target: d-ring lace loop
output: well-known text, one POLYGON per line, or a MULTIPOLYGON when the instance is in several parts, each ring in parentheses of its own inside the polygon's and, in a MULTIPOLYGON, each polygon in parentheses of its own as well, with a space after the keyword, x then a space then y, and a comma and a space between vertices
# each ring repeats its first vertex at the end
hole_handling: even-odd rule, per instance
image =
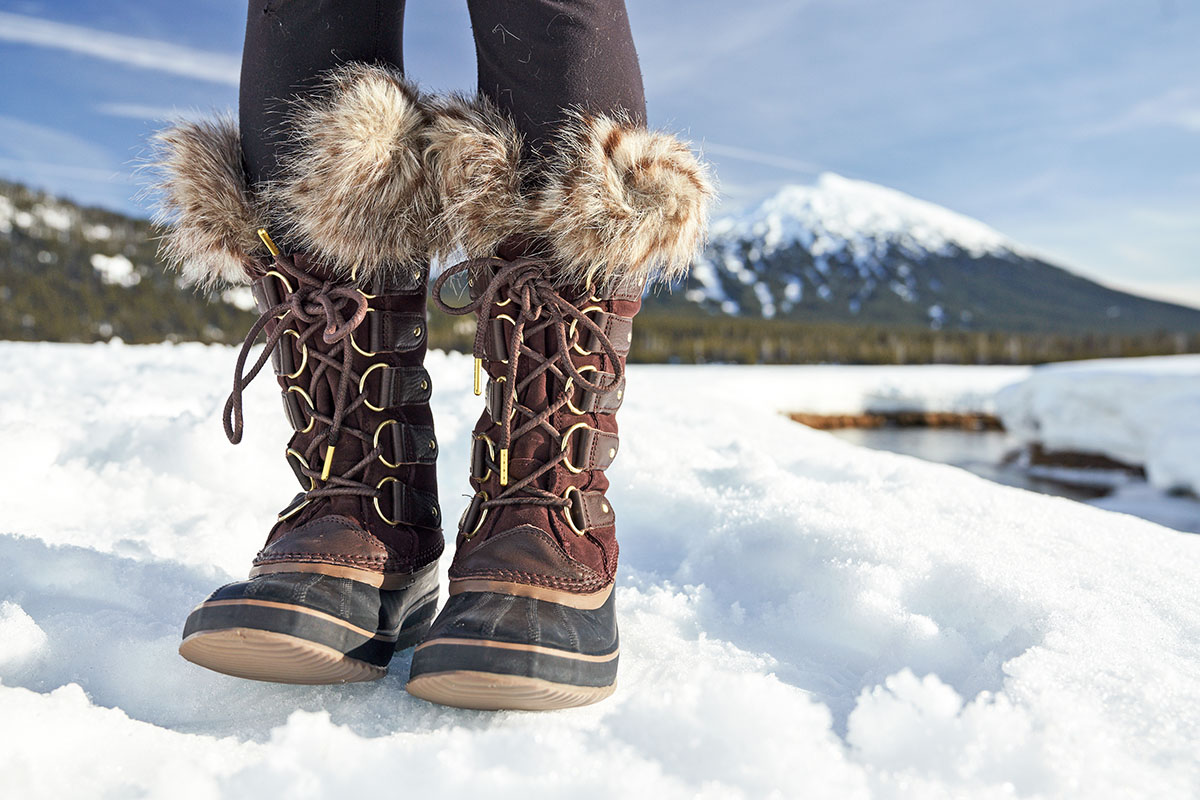
MULTIPOLYGON (((477 314, 477 325, 472 352, 478 361, 486 357, 485 345, 491 322, 490 309, 497 303, 514 303, 513 328, 508 341, 508 361, 504 381, 507 387, 498 419, 493 420, 500 428, 497 444, 501 452, 501 473, 512 442, 539 427, 561 444, 563 434, 548 422, 555 412, 567 405, 570 398, 561 387, 541 411, 524 406, 518 398, 518 377, 522 358, 533 358, 537 363, 523 379, 526 384, 550 372, 569 377, 575 386, 596 394, 605 394, 620 384, 624 376, 624 364, 605 331, 574 303, 567 299, 546 276, 549 268, 544 261, 532 258, 505 259, 492 257, 465 260, 444 271, 434 283, 433 298, 437 308, 450 315, 477 314), (605 382, 590 381, 570 357, 573 342, 569 340, 567 332, 572 323, 591 334, 612 367, 612 372, 605 382), (462 306, 451 306, 442 299, 443 286, 454 276, 473 272, 483 276, 492 273, 485 286, 471 302, 462 306), (541 332, 551 327, 558 352, 548 355, 525 345, 526 336, 541 332), (514 427, 514 412, 518 409, 528 420, 514 427)), ((524 477, 506 486, 497 496, 482 503, 483 508, 504 505, 527 504, 562 507, 571 504, 569 500, 536 486, 537 480, 570 456, 562 447, 552 449, 557 454, 524 477)))
POLYGON ((232 390, 224 406, 223 425, 230 443, 241 442, 244 429, 243 398, 245 390, 263 369, 283 337, 294 323, 298 346, 307 344, 319 329, 328 348, 312 350, 308 368, 310 379, 307 396, 315 398, 317 385, 330 369, 338 372, 337 388, 333 393, 333 412, 327 416, 314 407, 308 413, 326 429, 313 437, 301 460, 301 472, 313 480, 314 488, 305 494, 310 497, 356 494, 370 497, 378 494, 377 488, 351 478, 368 467, 383 450, 368 434, 346 426, 344 421, 365 401, 361 394, 350 400, 358 378, 353 369, 354 350, 348 345, 354 332, 365 319, 369 310, 368 297, 353 287, 316 279, 295 265, 289 256, 275 255, 275 266, 295 282, 296 289, 280 302, 264 310, 248 332, 237 358, 232 390), (339 475, 330 474, 328 461, 342 433, 348 433, 370 445, 370 452, 360 461, 339 475), (251 351, 262 332, 276 318, 278 323, 267 337, 263 351, 247 372, 246 365, 251 351), (319 470, 306 465, 319 465, 317 449, 324 444, 325 462, 319 470))

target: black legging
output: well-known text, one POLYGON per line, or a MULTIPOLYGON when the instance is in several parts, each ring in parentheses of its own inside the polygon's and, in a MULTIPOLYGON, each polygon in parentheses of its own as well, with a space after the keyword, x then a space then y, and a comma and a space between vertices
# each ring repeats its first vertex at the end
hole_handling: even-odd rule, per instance
MULTIPOLYGON (((575 106, 597 113, 627 112, 636 123, 645 123, 645 102, 641 76, 624 0, 468 0, 478 63, 478 88, 510 113, 531 148, 537 148, 563 119, 563 108, 575 106)), ((289 137, 282 112, 288 100, 312 88, 323 72, 348 61, 386 63, 403 70, 402 43, 404 0, 250 0, 241 76, 239 111, 244 157, 252 182, 277 176, 280 152, 289 137)))

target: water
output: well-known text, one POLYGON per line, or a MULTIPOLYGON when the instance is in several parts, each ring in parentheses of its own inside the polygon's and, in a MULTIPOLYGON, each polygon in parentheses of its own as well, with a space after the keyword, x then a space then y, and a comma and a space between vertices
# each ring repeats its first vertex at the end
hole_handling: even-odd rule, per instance
POLYGON ((1087 483, 1075 483, 1031 473, 1012 457, 1018 449, 1016 444, 1005 432, 910 427, 906 428, 845 429, 828 431, 834 436, 860 446, 908 455, 934 462, 956 466, 995 482, 1088 503, 1110 510, 1132 514, 1181 531, 1200 532, 1200 502, 1196 498, 1171 496, 1155 489, 1141 479, 1109 470, 1096 470, 1087 483))
POLYGON ((898 428, 844 429, 829 431, 836 437, 861 446, 913 456, 929 461, 957 466, 998 483, 1078 500, 1090 500, 1108 493, 1108 486, 1078 485, 1032 475, 1009 458, 1018 449, 1016 444, 1005 432, 913 427, 898 428))

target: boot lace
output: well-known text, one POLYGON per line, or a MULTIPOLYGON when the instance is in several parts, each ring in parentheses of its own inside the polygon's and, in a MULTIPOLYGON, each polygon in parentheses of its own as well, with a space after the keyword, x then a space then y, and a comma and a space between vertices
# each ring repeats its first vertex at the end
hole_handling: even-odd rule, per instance
POLYGON ((263 311, 246 336, 237 358, 232 391, 224 406, 223 423, 227 438, 235 445, 241 441, 244 429, 243 392, 265 366, 275 348, 289 329, 298 332, 295 347, 307 347, 308 397, 316 398, 320 384, 331 371, 338 374, 331 413, 325 414, 312 402, 308 412, 319 430, 311 439, 298 469, 313 482, 305 495, 306 501, 322 497, 356 495, 375 498, 381 494, 377 488, 356 479, 382 453, 382 447, 374 442, 372 436, 348 424, 346 419, 366 402, 365 396, 356 390, 360 376, 353 369, 354 353, 350 338, 369 312, 368 295, 349 285, 319 280, 296 266, 291 256, 275 255, 276 270, 294 280, 296 288, 277 304, 263 311), (359 462, 337 474, 330 472, 335 448, 344 435, 356 438, 367 444, 370 450, 359 462), (267 337, 264 349, 248 371, 245 367, 254 344, 271 321, 277 318, 278 323, 267 337), (324 346, 306 346, 319 332, 324 346), (323 445, 324 452, 320 463, 316 458, 323 445), (322 464, 320 471, 308 465, 322 464))
POLYGON ((443 272, 434 284, 433 299, 438 308, 449 315, 477 314, 477 325, 473 348, 477 371, 486 354, 484 347, 491 320, 488 310, 496 303, 512 302, 513 329, 507 342, 508 363, 504 381, 512 390, 505 392, 499 420, 492 421, 499 426, 501 493, 481 503, 483 508, 511 505, 532 505, 565 508, 572 502, 537 485, 539 479, 570 457, 562 445, 563 435, 549 420, 572 399, 565 388, 567 378, 585 391, 603 394, 618 386, 624 376, 624 365, 606 333, 546 278, 549 268, 545 261, 533 258, 506 259, 491 257, 465 260, 443 272), (507 483, 507 457, 514 442, 532 431, 541 429, 560 447, 551 449, 555 455, 515 482, 507 483), (577 344, 583 330, 591 333, 612 366, 611 378, 602 383, 589 381, 570 359, 571 346, 577 344), (460 274, 485 276, 493 273, 482 291, 467 305, 453 307, 442 300, 442 289, 449 279, 460 274), (544 409, 531 408, 521 401, 526 388, 548 372, 557 378, 555 393, 547 392, 548 402, 544 409), (548 333, 558 347, 550 354, 525 345, 526 338, 548 333), (519 368, 525 359, 535 364, 518 384, 519 368), (567 336, 573 322, 578 328, 571 339, 567 336))

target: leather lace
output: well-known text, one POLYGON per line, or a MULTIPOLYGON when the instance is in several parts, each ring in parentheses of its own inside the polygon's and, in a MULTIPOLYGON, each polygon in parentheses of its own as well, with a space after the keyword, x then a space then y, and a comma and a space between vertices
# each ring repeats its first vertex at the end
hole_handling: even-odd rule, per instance
POLYGON ((352 477, 361 473, 380 455, 382 447, 373 444, 373 436, 346 424, 346 419, 367 401, 356 385, 360 377, 353 369, 354 352, 349 339, 364 320, 369 310, 367 295, 349 285, 319 280, 296 266, 291 256, 274 256, 276 268, 295 281, 296 288, 277 304, 263 311, 246 336, 236 362, 233 387, 224 407, 223 422, 230 443, 240 443, 243 432, 243 393, 264 367, 288 329, 298 332, 296 347, 308 348, 308 398, 318 397, 317 389, 330 370, 338 374, 331 414, 323 414, 314 400, 308 412, 320 430, 311 440, 303 455, 306 463, 299 466, 300 471, 313 482, 313 488, 304 493, 307 499, 341 495, 379 496, 379 489, 352 477), (324 459, 329 457, 344 434, 367 443, 370 450, 361 461, 337 474, 330 473, 322 477, 322 470, 307 466, 319 463, 314 459, 324 444, 324 459), (256 340, 275 317, 279 322, 268 336, 262 352, 247 373, 245 366, 256 340), (306 347, 319 332, 324 346, 306 347))
MULTIPOLYGON (((604 394, 616 387, 623 379, 624 365, 606 333, 546 278, 550 268, 544 261, 533 258, 504 259, 493 257, 465 260, 443 272, 434 284, 433 299, 438 308, 449 315, 477 314, 477 327, 472 350, 476 359, 486 358, 485 345, 491 319, 489 311, 495 303, 512 300, 514 325, 508 341, 508 362, 504 382, 514 389, 505 392, 499 420, 492 420, 500 427, 498 447, 510 451, 513 443, 538 428, 560 446, 563 435, 549 420, 572 399, 565 389, 565 377, 586 392, 604 394), (604 383, 589 381, 574 364, 569 355, 582 331, 590 332, 612 366, 612 377, 604 383), (441 299, 442 288, 455 274, 484 275, 493 274, 481 292, 466 306, 450 306, 441 299), (548 403, 544 409, 531 408, 520 401, 527 387, 549 372, 558 378, 559 391, 553 395, 547 390, 548 403), (526 345, 525 338, 547 334, 558 344, 555 353, 547 354, 526 345), (519 367, 526 358, 536 364, 518 384, 519 367), (579 325, 574 338, 568 339, 568 330, 572 323, 579 325), (525 418, 514 426, 515 415, 525 418)), ((552 457, 525 476, 503 488, 497 496, 481 503, 484 508, 509 505, 569 506, 571 501, 542 488, 535 482, 569 457, 561 445, 552 457)))

